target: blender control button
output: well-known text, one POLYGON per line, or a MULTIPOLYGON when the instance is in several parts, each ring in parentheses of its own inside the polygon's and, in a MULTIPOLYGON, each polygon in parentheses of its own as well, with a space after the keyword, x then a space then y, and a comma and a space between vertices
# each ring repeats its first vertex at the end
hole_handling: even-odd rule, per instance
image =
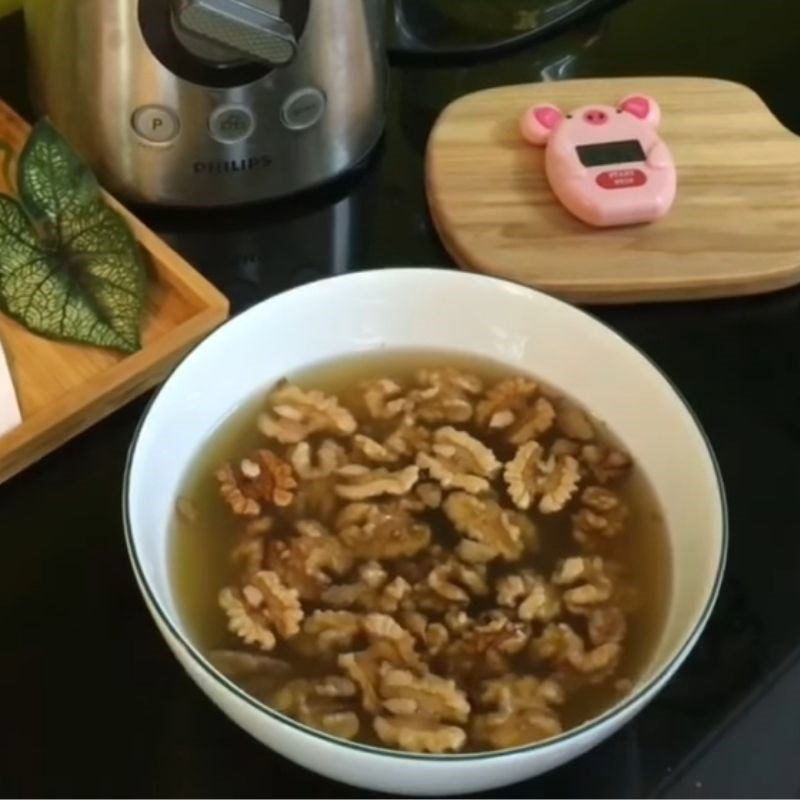
POLYGON ((136 133, 147 141, 155 143, 167 143, 176 138, 180 130, 180 122, 176 114, 169 109, 161 106, 150 105, 141 107, 135 111, 132 117, 132 124, 136 133))
POLYGON ((301 131, 313 127, 323 116, 326 106, 326 98, 322 91, 315 88, 306 88, 294 92, 286 98, 281 111, 281 119, 284 126, 290 130, 301 131))
POLYGON ((231 144, 239 142, 249 137, 255 129, 255 120, 253 115, 247 108, 239 106, 220 106, 211 113, 209 120, 209 130, 212 137, 220 143, 231 144))

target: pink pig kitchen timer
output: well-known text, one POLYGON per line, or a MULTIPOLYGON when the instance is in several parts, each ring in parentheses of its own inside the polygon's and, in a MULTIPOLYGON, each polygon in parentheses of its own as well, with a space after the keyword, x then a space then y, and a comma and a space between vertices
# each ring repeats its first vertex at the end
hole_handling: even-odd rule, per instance
POLYGON ((616 107, 597 105, 586 106, 565 114, 555 105, 537 105, 524 112, 520 126, 523 137, 532 144, 546 147, 545 164, 547 178, 557 198, 574 215, 592 226, 605 227, 652 222, 666 215, 674 203, 677 181, 676 167, 669 149, 657 132, 661 116, 658 104, 648 96, 628 96, 616 107))

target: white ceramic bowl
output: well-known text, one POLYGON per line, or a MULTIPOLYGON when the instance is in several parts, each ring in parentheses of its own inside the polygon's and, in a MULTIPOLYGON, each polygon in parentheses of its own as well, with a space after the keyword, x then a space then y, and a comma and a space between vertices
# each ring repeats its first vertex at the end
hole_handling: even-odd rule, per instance
POLYGON ((462 272, 399 269, 348 275, 318 282, 267 300, 223 326, 192 352, 171 375, 147 411, 131 449, 124 501, 128 545, 137 580, 158 628, 189 675, 222 711, 263 744, 306 767, 340 781, 393 794, 464 794, 515 782, 554 768, 595 746, 632 718, 671 678, 698 638, 716 599, 724 567, 727 537, 723 491, 713 455, 693 416, 677 392, 647 358, 611 330, 583 312, 543 294, 508 283, 462 272), (345 355, 391 348, 447 350, 489 357, 540 377, 577 398, 618 434, 650 478, 666 514, 674 561, 671 603, 665 630, 651 662, 630 696, 602 716, 545 743, 496 753, 438 756, 406 754, 344 742, 305 727, 251 699, 213 668, 192 644, 177 613, 168 571, 168 529, 177 493, 187 468, 207 438, 242 402, 289 372, 345 355))

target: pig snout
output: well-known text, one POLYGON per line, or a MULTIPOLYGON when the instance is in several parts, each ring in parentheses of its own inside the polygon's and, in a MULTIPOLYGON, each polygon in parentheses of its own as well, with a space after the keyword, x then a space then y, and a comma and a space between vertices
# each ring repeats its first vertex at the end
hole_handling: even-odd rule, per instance
POLYGON ((608 122, 609 118, 608 114, 604 111, 599 109, 589 109, 583 115, 583 120, 587 123, 593 125, 603 125, 608 122))

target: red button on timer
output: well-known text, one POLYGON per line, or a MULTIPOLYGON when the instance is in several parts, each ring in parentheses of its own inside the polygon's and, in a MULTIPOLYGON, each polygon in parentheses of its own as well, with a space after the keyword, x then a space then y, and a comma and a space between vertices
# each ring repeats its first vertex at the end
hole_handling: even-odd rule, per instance
POLYGON ((596 181, 599 186, 605 189, 622 189, 642 186, 647 183, 647 176, 641 169, 618 169, 609 171, 603 172, 597 176, 596 181))

